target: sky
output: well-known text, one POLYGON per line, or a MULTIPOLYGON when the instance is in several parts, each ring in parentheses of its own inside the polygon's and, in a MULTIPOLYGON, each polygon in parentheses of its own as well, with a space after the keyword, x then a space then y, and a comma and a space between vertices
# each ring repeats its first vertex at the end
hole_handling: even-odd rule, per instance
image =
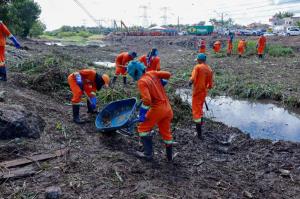
POLYGON ((146 26, 154 23, 159 25, 170 24, 177 24, 178 21, 183 24, 192 24, 201 21, 206 21, 207 25, 210 18, 221 18, 222 14, 224 19, 233 18, 235 23, 246 25, 254 22, 269 23, 270 17, 279 11, 287 11, 294 12, 296 16, 300 16, 300 0, 232 0, 228 1, 222 0, 186 0, 182 1, 168 0, 118 0, 35 0, 41 7, 42 11, 40 19, 46 24, 48 30, 54 30, 64 25, 79 26, 83 25, 88 26, 96 26, 96 22, 90 17, 77 5, 75 1, 79 1, 98 22, 105 26, 112 26, 114 19, 118 22, 122 19, 127 26, 138 25, 146 26), (142 8, 147 6, 147 9, 142 8))

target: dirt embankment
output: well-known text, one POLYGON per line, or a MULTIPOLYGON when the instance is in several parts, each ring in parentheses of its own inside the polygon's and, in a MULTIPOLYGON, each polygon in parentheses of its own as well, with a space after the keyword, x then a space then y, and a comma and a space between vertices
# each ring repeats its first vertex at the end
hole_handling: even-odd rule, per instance
MULTIPOLYGON (((71 123, 71 107, 64 105, 66 95, 61 98, 62 93, 55 90, 45 91, 33 88, 26 80, 22 85, 18 83, 20 78, 25 74, 25 78, 39 77, 40 73, 32 73, 11 68, 10 78, 7 83, 0 82, 0 90, 6 91, 7 95, 4 104, 22 105, 32 112, 42 117, 46 124, 45 129, 39 140, 31 140, 19 139, 8 143, 1 141, 0 146, 0 161, 9 160, 66 147, 70 148, 70 154, 65 158, 57 159, 33 165, 40 172, 30 177, 5 181, 0 186, 0 197, 7 198, 24 198, 29 197, 44 198, 44 192, 47 187, 57 185, 61 187, 63 194, 61 198, 211 198, 297 198, 300 194, 300 144, 288 142, 273 142, 265 140, 254 140, 236 129, 228 127, 222 124, 208 121, 205 125, 204 141, 199 141, 194 135, 194 129, 189 116, 190 110, 175 97, 171 96, 175 114, 180 116, 174 128, 174 137, 179 144, 174 149, 176 156, 173 163, 168 163, 165 159, 164 148, 158 134, 155 139, 155 161, 150 163, 139 160, 133 155, 133 151, 140 148, 137 137, 124 137, 119 135, 107 136, 97 133, 93 122, 80 126, 71 123)), ((145 53, 153 46, 152 39, 149 45, 147 40, 130 38, 125 42, 112 42, 111 46, 101 48, 95 47, 71 47, 48 46, 30 41, 24 43, 29 47, 27 59, 36 58, 52 54, 64 60, 72 60, 67 63, 74 66, 66 69, 65 74, 92 61, 113 61, 115 54, 122 50, 135 50, 140 54, 145 53)), ((172 38, 168 38, 160 44, 155 44, 159 49, 162 60, 162 67, 171 70, 174 74, 192 69, 195 52, 176 45, 168 44, 169 40, 176 43, 172 38)), ((220 62, 224 59, 217 59, 211 58, 211 63, 222 69, 234 70, 239 64, 229 67, 227 62, 220 62)), ((93 121, 94 117, 87 115, 82 107, 81 112, 82 116, 93 121)), ((265 62, 272 62, 275 68, 280 67, 272 58, 267 58, 265 62)), ((60 65, 55 62, 50 62, 47 68, 56 68, 60 65)), ((57 81, 42 78, 40 84, 51 81, 57 81)), ((135 89, 135 85, 131 85, 127 88, 130 92, 135 89)), ((155 38, 153 43, 158 42, 162 39, 155 38)), ((65 85, 57 90, 65 89, 65 85)), ((65 76, 60 82, 65 82, 65 76)), ((242 73, 241 69, 236 74, 242 73)), ((9 60, 13 55, 9 54, 9 60)))

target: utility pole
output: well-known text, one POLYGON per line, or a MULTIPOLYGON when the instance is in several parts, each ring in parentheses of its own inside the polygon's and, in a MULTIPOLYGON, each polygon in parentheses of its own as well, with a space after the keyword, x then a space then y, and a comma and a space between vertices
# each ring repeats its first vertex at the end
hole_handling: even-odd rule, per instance
POLYGON ((148 12, 147 12, 149 7, 145 5, 141 5, 139 8, 141 8, 143 10, 143 14, 140 16, 142 19, 142 26, 144 27, 148 27, 149 26, 148 19, 148 12))
POLYGON ((177 27, 179 33, 180 30, 180 20, 179 15, 177 21, 177 27))
POLYGON ((168 17, 168 12, 169 8, 167 7, 162 7, 161 10, 163 11, 163 15, 160 17, 163 19, 162 22, 163 25, 167 25, 168 17))

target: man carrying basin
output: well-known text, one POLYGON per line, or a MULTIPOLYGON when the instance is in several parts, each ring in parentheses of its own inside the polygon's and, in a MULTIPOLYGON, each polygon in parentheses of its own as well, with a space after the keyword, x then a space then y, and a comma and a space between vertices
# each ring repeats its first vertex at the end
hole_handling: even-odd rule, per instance
POLYGON ((170 162, 172 159, 172 148, 173 140, 170 125, 173 118, 173 112, 169 102, 169 100, 164 89, 164 85, 166 85, 167 81, 171 76, 170 72, 162 71, 152 71, 146 72, 146 67, 141 62, 137 61, 131 61, 128 65, 128 73, 137 83, 139 91, 141 96, 142 104, 140 109, 138 131, 139 135, 141 138, 144 148, 144 152, 137 152, 137 156, 144 159, 148 160, 152 160, 153 156, 153 147, 151 131, 154 126, 157 125, 159 129, 159 132, 165 144, 167 158, 170 162))
POLYGON ((203 115, 203 105, 209 89, 213 88, 213 72, 209 65, 206 64, 206 55, 202 53, 200 53, 199 55, 198 53, 196 60, 198 63, 194 68, 192 72, 191 77, 189 82, 189 86, 193 85, 192 104, 192 109, 193 119, 196 124, 196 128, 198 137, 200 139, 202 139, 202 135, 203 115))
POLYGON ((80 104, 82 96, 84 95, 88 98, 87 101, 88 113, 96 113, 96 103, 97 105, 96 91, 99 91, 102 87, 103 86, 108 87, 110 82, 110 77, 106 74, 100 75, 93 69, 83 69, 69 75, 68 78, 68 82, 70 86, 70 88, 73 94, 72 102, 73 114, 73 121, 78 124, 81 124, 85 122, 81 121, 79 116, 80 104))

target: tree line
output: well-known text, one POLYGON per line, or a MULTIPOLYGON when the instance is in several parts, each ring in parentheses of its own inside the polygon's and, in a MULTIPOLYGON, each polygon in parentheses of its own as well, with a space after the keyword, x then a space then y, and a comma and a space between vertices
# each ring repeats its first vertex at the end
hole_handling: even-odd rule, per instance
POLYGON ((42 34, 46 27, 39 19, 41 12, 41 8, 37 3, 32 0, 0 0, 0 20, 4 22, 9 28, 13 33, 19 36, 24 37, 30 36, 31 37, 35 37, 42 34))

